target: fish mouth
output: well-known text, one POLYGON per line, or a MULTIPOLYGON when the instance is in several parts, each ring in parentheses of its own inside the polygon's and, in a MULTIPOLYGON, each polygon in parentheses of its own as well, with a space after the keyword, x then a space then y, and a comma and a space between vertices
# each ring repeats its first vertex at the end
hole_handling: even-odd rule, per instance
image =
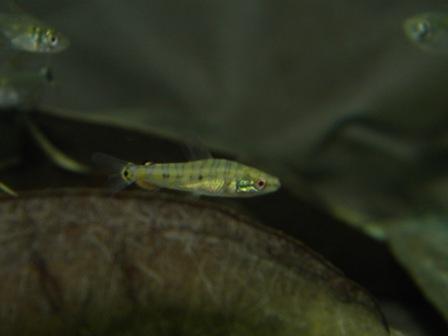
POLYGON ((268 193, 269 192, 274 192, 281 188, 281 183, 279 179, 275 178, 273 178, 272 182, 269 183, 268 193))

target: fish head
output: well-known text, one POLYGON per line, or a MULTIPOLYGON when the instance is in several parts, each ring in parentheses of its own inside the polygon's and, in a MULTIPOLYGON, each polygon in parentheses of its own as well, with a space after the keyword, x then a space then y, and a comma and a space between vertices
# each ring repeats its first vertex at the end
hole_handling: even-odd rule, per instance
POLYGON ((131 163, 128 163, 122 167, 120 174, 122 179, 127 182, 132 183, 136 180, 136 173, 137 167, 136 165, 131 163))
POLYGON ((421 14, 408 18, 404 23, 404 31, 408 38, 418 46, 424 49, 442 52, 448 52, 448 15, 441 13, 434 12, 432 13, 427 13, 421 14))
POLYGON ((411 41, 418 43, 424 43, 429 41, 434 33, 434 16, 430 14, 421 14, 408 18, 404 23, 404 29, 406 34, 411 41))
POLYGON ((281 184, 278 178, 258 170, 254 169, 249 169, 245 174, 240 177, 236 178, 235 188, 236 192, 242 196, 254 196, 257 194, 265 194, 273 192, 279 189, 281 184))
POLYGON ((27 31, 12 38, 11 42, 14 48, 17 49, 33 53, 57 53, 62 51, 66 49, 69 45, 69 40, 62 34, 58 32, 52 28, 43 28, 38 26, 34 26, 27 31))
POLYGON ((68 38, 61 33, 52 28, 47 28, 42 31, 39 41, 40 40, 39 46, 38 48, 40 52, 51 53, 57 53, 62 51, 68 48, 69 44, 70 44, 68 38))

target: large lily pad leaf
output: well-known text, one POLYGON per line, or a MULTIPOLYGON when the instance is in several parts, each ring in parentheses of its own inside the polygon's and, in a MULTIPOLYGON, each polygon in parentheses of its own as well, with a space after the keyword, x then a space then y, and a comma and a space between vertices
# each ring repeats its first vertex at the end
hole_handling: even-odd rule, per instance
POLYGON ((89 191, 26 194, 19 199, 1 199, 0 204, 0 275, 2 282, 0 289, 0 332, 9 335, 149 335, 354 335, 389 335, 388 329, 376 305, 366 292, 346 278, 337 269, 296 241, 263 227, 231 211, 203 202, 191 201, 154 194, 128 193, 113 198, 103 193, 89 191))

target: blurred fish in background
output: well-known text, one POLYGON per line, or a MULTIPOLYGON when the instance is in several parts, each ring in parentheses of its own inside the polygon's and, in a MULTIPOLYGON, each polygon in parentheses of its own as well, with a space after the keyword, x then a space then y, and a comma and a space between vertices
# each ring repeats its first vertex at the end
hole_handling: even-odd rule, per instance
POLYGON ((65 50, 69 45, 69 40, 54 28, 49 26, 35 18, 24 13, 4 14, 0 13, 0 30, 9 43, 12 48, 33 53, 57 53, 65 50))
MULTIPOLYGON (((31 92, 36 91, 39 87, 53 82, 53 74, 50 65, 51 59, 44 56, 63 51, 69 46, 69 42, 68 38, 54 28, 31 16, 11 0, 6 7, 9 12, 0 12, 0 57, 1 61, 0 70, 0 84, 4 91, 5 103, 11 104, 15 101, 15 106, 26 105, 26 94, 20 95, 18 91, 31 92), (35 57, 36 54, 44 57, 35 57)), ((28 110, 29 109, 38 102, 29 102, 28 110)))
MULTIPOLYGON (((0 110, 17 110, 15 118, 24 118, 33 108, 39 104, 44 88, 53 82, 54 76, 50 64, 50 59, 46 57, 39 59, 33 56, 37 54, 42 55, 49 55, 64 51, 69 45, 69 40, 55 28, 48 25, 27 13, 12 0, 7 2, 5 8, 0 8, 6 12, 0 12, 0 110)), ((1 182, 0 189, 12 195, 17 193, 1 182)), ((4 159, 8 161, 9 157, 4 159)))
POLYGON ((429 51, 443 53, 448 53, 448 14, 441 12, 432 12, 415 15, 405 20, 404 25, 404 29, 407 36, 413 43, 424 50, 429 51))

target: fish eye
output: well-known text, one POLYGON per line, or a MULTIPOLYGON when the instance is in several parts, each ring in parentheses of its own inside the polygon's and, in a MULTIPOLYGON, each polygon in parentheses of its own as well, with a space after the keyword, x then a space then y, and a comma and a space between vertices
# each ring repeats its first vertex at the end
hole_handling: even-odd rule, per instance
POLYGON ((264 188, 266 184, 266 181, 262 179, 260 179, 256 181, 255 185, 258 190, 260 190, 264 188))
POLYGON ((416 31, 416 36, 419 41, 424 39, 427 38, 431 31, 431 27, 429 22, 425 20, 426 21, 421 21, 417 23, 415 27, 416 31))
POLYGON ((47 37, 47 41, 51 44, 49 45, 53 46, 53 47, 57 45, 59 41, 57 35, 51 31, 49 31, 46 33, 47 37))
POLYGON ((127 179, 125 180, 129 179, 130 175, 129 171, 127 170, 129 169, 124 169, 126 170, 123 170, 122 174, 124 179, 127 179))
POLYGON ((52 35, 50 38, 50 42, 54 47, 58 42, 58 38, 56 36, 52 35))

